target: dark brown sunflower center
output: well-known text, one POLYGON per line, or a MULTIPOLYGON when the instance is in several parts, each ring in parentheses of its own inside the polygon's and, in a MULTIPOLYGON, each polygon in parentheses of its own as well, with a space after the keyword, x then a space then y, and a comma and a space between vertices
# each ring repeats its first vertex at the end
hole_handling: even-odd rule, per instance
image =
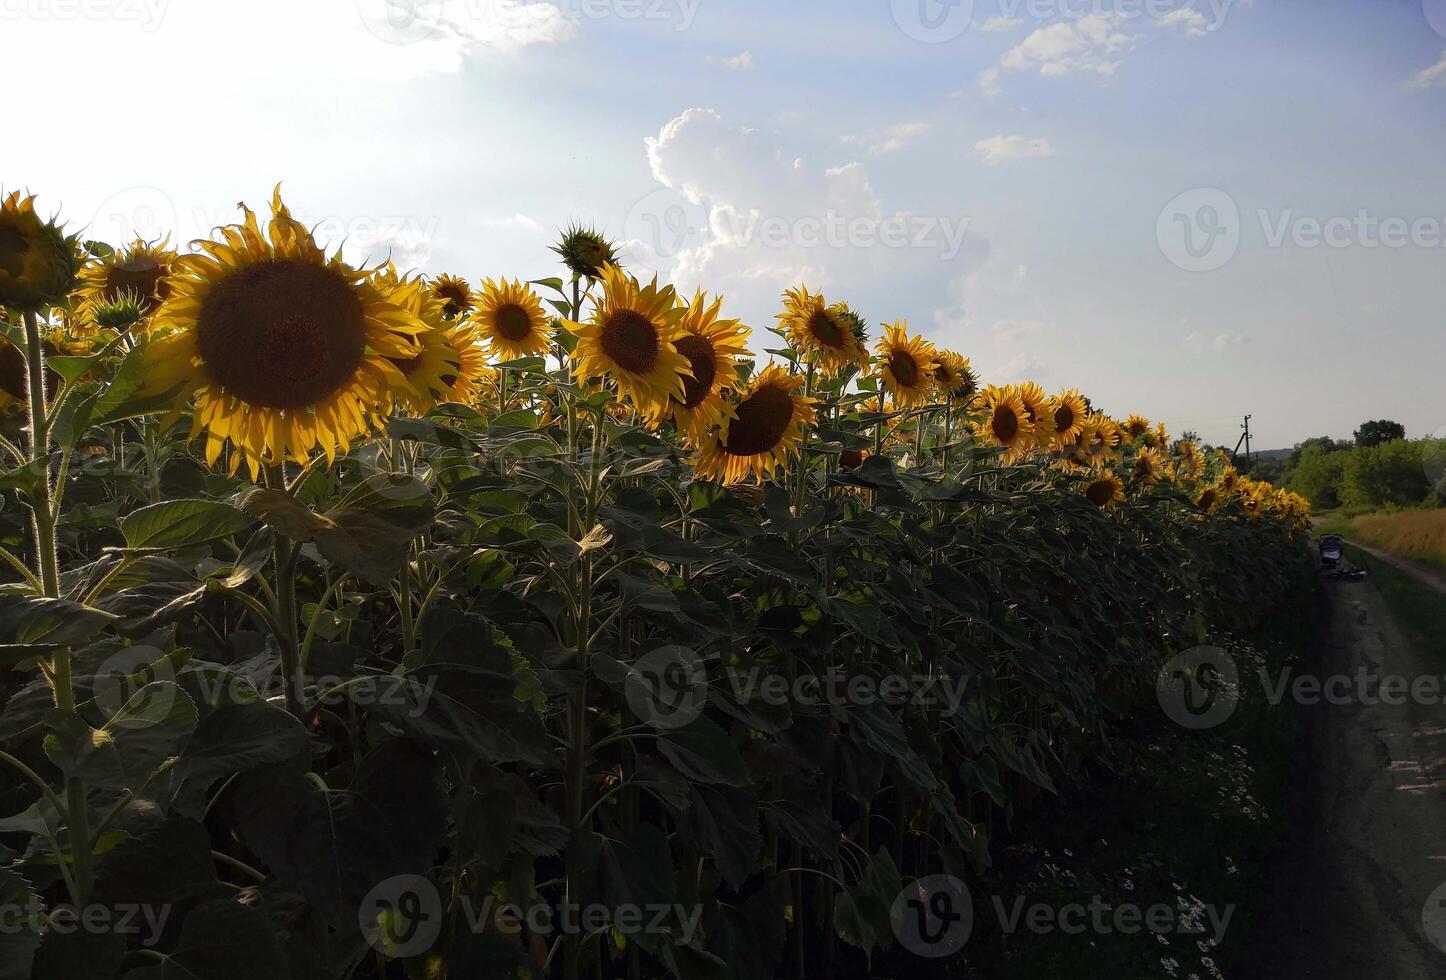
POLYGON ((1216 500, 1216 495, 1214 491, 1207 490, 1200 496, 1199 505, 1202 509, 1208 509, 1213 506, 1216 500))
POLYGON ((912 388, 918 383, 920 374, 918 363, 912 355, 904 351, 900 350, 892 353, 889 363, 890 370, 898 383, 903 387, 912 388))
POLYGON ((1002 444, 1007 445, 1011 444, 1018 434, 1020 427, 1019 419, 1013 409, 1003 404, 995 408, 990 423, 994 435, 1002 444))
POLYGON ((808 322, 808 331, 813 337, 826 346, 836 348, 843 346, 844 340, 844 330, 834 318, 825 310, 820 310, 813 313, 808 322))
POLYGON ((745 457, 766 453, 776 448, 791 424, 794 412, 794 401, 789 393, 774 385, 767 385, 752 393, 736 407, 736 418, 729 425, 725 451, 731 455, 745 457))
POLYGON ((0 225, 0 270, 11 276, 19 277, 23 272, 24 257, 28 246, 27 239, 20 229, 10 225, 0 225))
POLYGON ((364 355, 366 327, 363 305, 345 278, 330 269, 283 258, 248 267, 218 282, 207 296, 197 319, 198 348, 209 372, 227 392, 247 402, 270 408, 298 409, 318 403, 342 388, 353 376, 364 355))
POLYGON ((701 404, 711 392, 716 376, 716 354, 712 343, 707 338, 693 334, 686 334, 675 343, 677 351, 688 359, 693 378, 683 378, 684 390, 683 406, 692 409, 701 404))
POLYGON ((850 470, 856 469, 861 466, 865 456, 861 450, 844 450, 840 454, 839 461, 841 469, 850 470))
POLYGON ((601 345, 605 354, 622 369, 635 374, 647 374, 657 362, 660 351, 660 338, 655 325, 644 315, 634 310, 622 309, 609 314, 600 332, 601 345))
POLYGON ((519 341, 529 337, 533 330, 533 321, 528 312, 519 305, 508 303, 498 307, 495 314, 495 324, 497 332, 506 340, 519 341))
POLYGON ((1075 421, 1075 414, 1069 406, 1065 405, 1061 405, 1055 412, 1055 420, 1057 432, 1066 432, 1073 428, 1075 421))
POLYGON ((1103 507, 1109 504, 1114 498, 1114 485, 1107 481, 1098 481, 1089 485, 1086 491, 1086 497, 1097 506, 1103 507))

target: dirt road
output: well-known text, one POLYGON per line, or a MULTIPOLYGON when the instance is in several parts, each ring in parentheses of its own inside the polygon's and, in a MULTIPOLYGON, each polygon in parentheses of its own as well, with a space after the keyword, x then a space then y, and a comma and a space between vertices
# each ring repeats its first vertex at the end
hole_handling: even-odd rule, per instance
MULTIPOLYGON (((1361 696, 1355 681, 1361 670, 1377 678, 1441 678, 1442 668, 1423 657, 1405 638, 1377 590, 1367 580, 1326 582, 1329 627, 1318 663, 1302 665, 1298 673, 1351 678, 1350 694, 1338 703, 1317 703, 1304 708, 1305 734, 1292 787, 1290 841, 1277 863, 1271 909, 1251 935, 1251 959, 1241 977, 1264 980, 1440 980, 1446 972, 1446 775, 1446 681, 1433 697, 1405 697, 1403 704, 1387 704, 1384 697, 1361 696), (1427 905, 1435 942, 1428 935, 1423 916, 1427 905)), ((1381 556, 1393 564, 1414 571, 1399 559, 1381 556)))

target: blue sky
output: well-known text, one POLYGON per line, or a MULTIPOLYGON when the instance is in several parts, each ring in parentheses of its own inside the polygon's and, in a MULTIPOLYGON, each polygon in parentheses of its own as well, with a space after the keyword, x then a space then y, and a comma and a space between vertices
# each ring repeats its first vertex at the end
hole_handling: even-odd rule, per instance
POLYGON ((845 0, 390 0, 254 0, 0 0, 0 55, 27 88, 6 110, 16 134, 0 145, 0 180, 111 240, 132 225, 189 239, 234 216, 236 200, 260 204, 278 179, 292 207, 356 260, 391 257, 430 272, 535 278, 556 272, 546 246, 568 220, 594 222, 624 242, 632 269, 725 293, 730 311, 760 330, 771 322, 780 290, 801 280, 857 307, 874 325, 898 319, 972 358, 989 382, 1036 378, 1050 388, 1077 386, 1112 414, 1140 412, 1232 445, 1247 411, 1261 447, 1285 446, 1314 434, 1347 435, 1364 418, 1393 417, 1421 436, 1446 426, 1442 317, 1446 208, 1446 0, 1197 0, 845 0))

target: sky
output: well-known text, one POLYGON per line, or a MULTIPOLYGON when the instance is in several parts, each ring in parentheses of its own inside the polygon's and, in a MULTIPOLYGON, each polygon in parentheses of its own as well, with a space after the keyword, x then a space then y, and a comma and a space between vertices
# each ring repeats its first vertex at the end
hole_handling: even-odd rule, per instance
POLYGON ((1366 418, 1395 418, 1414 436, 1446 433, 1444 299, 1446 288, 1446 0, 488 0, 0 0, 0 62, 11 80, 0 142, 0 187, 27 189, 76 229, 108 242, 167 234, 184 243, 236 218, 239 200, 261 208, 278 180, 293 211, 354 262, 387 260, 428 273, 536 279, 561 273, 548 246, 570 221, 595 225, 619 242, 630 272, 724 294, 726 314, 752 325, 761 351, 784 289, 802 282, 881 324, 895 321, 971 358, 988 384, 1034 379, 1052 390, 1076 386, 1113 416, 1137 412, 1232 447, 1248 412, 1256 449, 1286 447, 1313 435, 1347 436, 1366 418))

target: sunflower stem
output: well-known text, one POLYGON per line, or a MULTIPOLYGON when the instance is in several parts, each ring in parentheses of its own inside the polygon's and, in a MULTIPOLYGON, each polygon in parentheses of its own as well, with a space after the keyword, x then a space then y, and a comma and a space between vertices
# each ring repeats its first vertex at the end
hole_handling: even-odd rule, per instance
POLYGON ((304 675, 299 656, 297 607, 296 602, 296 577, 298 548, 286 539, 278 537, 274 548, 275 578, 277 640, 281 651, 282 678, 287 709, 296 717, 305 723, 304 675))

